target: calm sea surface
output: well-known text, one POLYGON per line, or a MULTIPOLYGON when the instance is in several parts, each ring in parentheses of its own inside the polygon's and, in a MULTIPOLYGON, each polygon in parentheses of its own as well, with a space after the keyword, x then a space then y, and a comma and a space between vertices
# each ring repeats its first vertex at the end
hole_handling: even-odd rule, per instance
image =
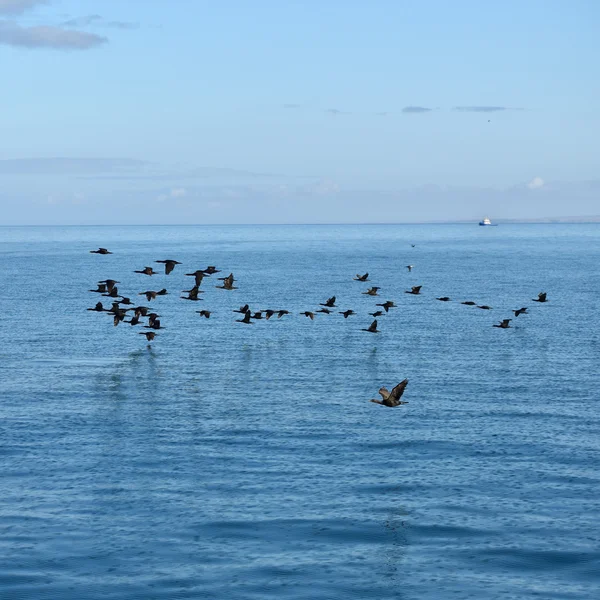
POLYGON ((595 599, 600 597, 600 316, 600 225, 504 225, 486 229, 478 225, 0 228, 0 599, 349 599, 595 599), (151 345, 129 324, 114 326, 109 315, 85 311, 103 297, 87 291, 103 278, 117 279, 119 290, 135 302, 156 308, 164 327, 151 345), (183 274, 208 265, 236 274, 237 291, 215 290, 215 277, 205 279, 200 303, 178 299, 194 282, 183 274), (407 376, 410 381, 404 397, 410 404, 391 409, 368 402, 382 385, 392 386, 407 376), (237 323, 235 309, 248 302, 253 309, 286 308, 292 314, 249 326, 237 323), (338 310, 354 309, 357 315, 319 314, 313 322, 297 313, 315 308, 336 294, 338 310), (132 272, 165 257, 183 262, 169 275, 144 276, 132 272), (376 303, 390 299, 398 306, 379 319, 379 335, 366 333, 376 303), (149 303, 136 293, 164 287, 170 293, 149 303), (360 294, 371 285, 381 286, 380 299, 360 294), (511 316, 513 328, 504 331, 491 325, 511 316), (459 304, 465 299, 494 307, 489 311, 459 304), (110 257, 88 253, 100 245, 115 251, 110 257), (420 297, 403 293, 413 285, 423 285, 420 297), (528 306, 530 314, 514 318, 510 310, 528 306), (549 293, 546 305, 531 301, 542 291, 549 293), (351 280, 368 270, 369 284, 351 280), (209 320, 194 312, 202 308, 214 311, 209 320))

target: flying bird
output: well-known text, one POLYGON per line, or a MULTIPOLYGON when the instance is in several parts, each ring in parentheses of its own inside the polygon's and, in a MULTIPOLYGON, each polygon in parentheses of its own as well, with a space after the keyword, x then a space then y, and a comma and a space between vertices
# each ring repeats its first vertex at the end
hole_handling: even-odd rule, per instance
POLYGON ((115 280, 109 279, 105 280, 103 280, 98 282, 98 284, 103 284, 106 286, 106 290, 109 292, 114 288, 116 284, 121 282, 115 280))
POLYGON ((368 328, 364 328, 360 330, 368 332, 373 333, 379 333, 379 330, 377 330, 377 320, 375 319, 368 328))
POLYGON ((251 313, 249 310, 245 312, 244 317, 243 319, 236 319, 236 322, 238 322, 246 324, 253 324, 250 319, 251 319, 251 313))
POLYGON ((490 310, 493 308, 487 305, 479 305, 478 308, 485 310, 490 310))
POLYGON ((103 312, 106 310, 103 307, 102 302, 97 302, 94 308, 89 308, 85 309, 88 311, 103 312))
POLYGON ((101 284, 103 283, 99 284, 98 285, 97 289, 93 290, 94 289, 87 290, 91 292, 99 293, 103 294, 107 292, 107 288, 106 284, 101 284))
POLYGON ((104 248, 101 247, 96 250, 93 250, 89 252, 92 253, 104 255, 111 254, 114 254, 105 248, 104 248))
POLYGON ((339 311, 339 314, 342 314, 346 320, 348 317, 349 316, 355 314, 353 310, 352 309, 348 309, 348 310, 341 312, 343 311, 339 311))
POLYGON ((153 268, 148 266, 147 266, 143 268, 145 269, 139 270, 135 270, 134 272, 136 273, 143 274, 151 276, 157 274, 157 272, 153 271, 153 268))
POLYGON ((408 383, 408 379, 405 379, 393 388, 390 393, 385 387, 380 388, 379 393, 382 397, 382 401, 375 399, 370 399, 371 402, 390 407, 395 407, 403 404, 407 404, 408 402, 400 400, 408 383))
POLYGON ((383 311, 379 310, 372 313, 369 313, 371 316, 376 317, 382 316, 384 314, 383 311))
POLYGON ((156 333, 152 331, 153 332, 137 332, 141 335, 143 335, 146 337, 147 341, 151 341, 154 340, 155 336, 157 335, 156 333))
POLYGON ((410 272, 411 272, 414 267, 413 265, 406 265, 406 267, 409 273, 410 272))
POLYGON ((395 303, 392 301, 386 301, 385 303, 377 304, 376 305, 376 306, 380 306, 384 309, 386 313, 389 311, 389 308, 396 307, 395 303))
POLYGON ((319 309, 315 312, 320 313, 327 314, 331 314, 332 311, 329 309, 325 307, 323 307, 319 309))
POLYGON ((514 313, 515 317, 517 317, 521 314, 530 314, 528 313, 527 312, 527 307, 522 307, 522 308, 515 310, 511 311, 514 313))
POLYGON ((200 270, 199 270, 194 271, 196 272, 184 274, 187 276, 194 276, 195 278, 195 284, 196 286, 200 286, 203 279, 205 275, 204 271, 200 270))
POLYGON ((202 310, 198 311, 195 311, 200 314, 200 316, 207 318, 207 319, 210 318, 211 312, 212 311, 206 310, 202 310))
POLYGON ((188 293, 188 297, 181 296, 180 298, 188 300, 195 301, 201 300, 202 299, 198 297, 198 294, 202 292, 199 290, 198 286, 195 286, 189 290, 184 290, 183 293, 188 293))
POLYGON ((324 303, 320 303, 320 306, 324 306, 330 308, 336 307, 335 306, 336 296, 332 296, 324 303))
POLYGON ((450 298, 448 297, 440 297, 436 298, 437 300, 441 301, 446 302, 450 301, 450 298))
POLYGON ((547 302, 547 294, 546 292, 542 292, 538 294, 538 298, 537 299, 533 299, 533 301, 545 303, 543 302, 547 302))
POLYGON ((476 304, 476 302, 472 301, 464 301, 460 304, 471 306, 475 306, 476 304))
POLYGON ((417 286, 413 286, 410 291, 406 291, 404 292, 408 294, 419 295, 420 293, 420 291, 422 287, 421 285, 417 286))
POLYGON ((234 281, 234 277, 232 273, 227 277, 225 278, 218 278, 223 281, 223 285, 221 286, 214 286, 221 289, 231 290, 238 289, 238 288, 233 285, 234 281))
POLYGON ((176 265, 181 264, 181 263, 175 260, 171 259, 168 259, 164 260, 157 260, 154 262, 165 264, 165 274, 168 275, 172 272, 176 265))
POLYGON ((314 320, 314 313, 309 311, 303 311, 305 312, 301 312, 300 314, 305 316, 311 319, 312 320, 314 320))
POLYGON ((506 329, 511 327, 509 324, 511 320, 512 319, 504 319, 498 324, 494 324, 493 327, 506 329))
POLYGON ((375 286, 371 287, 371 288, 364 292, 362 292, 362 294, 372 296, 378 296, 377 291, 382 288, 375 286))
POLYGON ((368 272, 363 275, 359 275, 358 273, 354 279, 354 280, 363 282, 368 281, 368 277, 369 273, 368 272))
POLYGON ((249 311, 249 306, 250 305, 246 304, 242 306, 237 310, 233 310, 233 312, 244 314, 249 311))

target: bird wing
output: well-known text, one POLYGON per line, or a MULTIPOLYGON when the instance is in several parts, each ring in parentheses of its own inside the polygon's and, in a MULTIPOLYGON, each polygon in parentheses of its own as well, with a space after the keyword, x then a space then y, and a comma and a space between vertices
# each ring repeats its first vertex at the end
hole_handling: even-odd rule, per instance
POLYGON ((377 327, 377 320, 375 319, 369 327, 368 329, 371 333, 372 332, 376 331, 377 327))
POLYGON ((405 379, 401 382, 396 386, 395 386, 390 394, 390 396, 396 400, 399 400, 403 394, 406 387, 408 383, 408 379, 405 379))
POLYGON ((384 400, 387 400, 390 396, 390 392, 385 387, 381 387, 378 392, 384 400))
POLYGON ((165 264, 165 273, 166 275, 170 274, 173 270, 175 266, 175 264, 169 261, 166 261, 165 264))

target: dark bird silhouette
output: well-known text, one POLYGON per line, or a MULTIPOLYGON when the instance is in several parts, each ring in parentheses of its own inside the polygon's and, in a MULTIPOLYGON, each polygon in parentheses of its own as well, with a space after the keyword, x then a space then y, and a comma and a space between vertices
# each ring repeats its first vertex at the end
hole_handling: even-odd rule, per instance
POLYGON ((224 278, 218 278, 223 281, 223 285, 221 286, 214 286, 221 289, 231 290, 238 289, 238 288, 233 285, 234 281, 233 273, 232 275, 231 273, 228 277, 224 278))
POLYGON ((154 262, 165 264, 165 274, 168 275, 172 272, 175 267, 175 265, 181 264, 181 263, 175 260, 169 259, 165 259, 167 260, 157 260, 154 262))
POLYGON ((114 298, 120 297, 120 295, 118 293, 118 288, 115 286, 106 293, 101 295, 104 296, 114 298))
POLYGON ((200 270, 199 270, 194 271, 196 272, 184 274, 187 276, 194 276, 195 278, 195 284, 196 286, 200 286, 205 275, 204 271, 200 270))
POLYGON ((200 316, 207 318, 207 319, 210 318, 211 312, 212 311, 206 310, 202 310, 198 311, 195 311, 200 314, 200 316))
POLYGON ((405 291, 405 293, 416 295, 419 295, 422 287, 421 285, 417 286, 413 286, 410 291, 405 291))
POLYGON ((379 333, 379 331, 377 329, 377 320, 375 319, 368 328, 364 328, 360 330, 368 332, 373 333, 379 333))
POLYGON ((502 328, 504 329, 512 327, 509 324, 511 320, 512 319, 505 319, 501 321, 500 324, 494 324, 493 327, 502 328))
POLYGON ((371 288, 364 292, 362 292, 362 294, 372 296, 378 296, 377 291, 382 288, 375 286, 371 287, 371 288))
POLYGON ((118 311, 120 312, 114 312, 113 322, 114 326, 117 326, 122 320, 123 322, 126 315, 126 312, 122 312, 118 311))
POLYGON ((238 322, 246 324, 253 324, 250 319, 251 319, 251 313, 249 310, 245 312, 243 319, 237 319, 236 322, 238 322))
POLYGON ((107 292, 107 288, 106 284, 98 284, 98 285, 97 289, 93 290, 94 289, 87 290, 91 292, 99 293, 103 294, 107 292))
POLYGON ((359 275, 358 273, 354 279, 354 280, 364 282, 368 281, 368 277, 369 273, 368 272, 363 275, 359 275))
POLYGON ((120 296, 122 299, 118 302, 121 304, 127 305, 131 305, 134 303, 129 299, 131 298, 120 296))
POLYGON ((135 270, 134 272, 136 273, 143 274, 151 276, 156 274, 158 273, 154 271, 152 267, 147 266, 143 268, 145 269, 139 270, 135 270))
POLYGON ((390 310, 388 309, 396 306, 394 302, 392 301, 386 301, 385 303, 379 304, 381 303, 376 304, 376 306, 380 306, 384 309, 386 313, 390 310))
POLYGON ((155 293, 158 295, 156 296, 161 296, 169 294, 168 293, 168 291, 164 288, 155 293))
POLYGON ((143 316, 143 317, 147 316, 149 308, 144 306, 138 306, 134 308, 134 315, 138 317, 143 316))
POLYGON ((390 393, 385 387, 380 388, 379 393, 382 397, 382 401, 375 399, 370 399, 371 402, 390 407, 395 407, 404 404, 408 404, 408 402, 400 400, 408 383, 408 379, 405 379, 393 388, 390 393))
POLYGON ((152 329, 154 330, 163 329, 165 328, 161 326, 161 323, 159 319, 155 317, 148 325, 144 326, 146 328, 152 329))
POLYGON ((156 313, 150 313, 148 316, 148 324, 152 329, 152 327, 156 322, 158 319, 159 315, 156 313))
POLYGON ((341 312, 343 311, 339 311, 339 314, 342 314, 346 320, 348 317, 349 316, 355 314, 353 310, 352 309, 348 309, 348 310, 341 312))
POLYGON ((103 280, 98 282, 99 284, 103 284, 106 286, 106 290, 109 292, 114 288, 116 284, 121 282, 115 280, 109 279, 105 280, 103 280))
POLYGON ((301 312, 300 314, 305 316, 311 319, 312 320, 314 320, 314 313, 309 311, 303 311, 305 312, 301 312))
POLYGON ((335 306, 336 296, 332 296, 324 303, 320 303, 320 306, 324 306, 330 308, 336 307, 335 306))
POLYGON ((412 246, 413 248, 417 245, 415 244, 411 244, 411 248, 412 246))
POLYGON ((93 250, 89 252, 91 253, 100 254, 104 255, 111 254, 113 253, 109 251, 105 248, 98 248, 98 250, 93 250))
POLYGON ((448 297, 440 297, 436 298, 437 300, 441 301, 446 302, 450 301, 450 298, 448 297))
POLYGON ((134 326, 140 323, 140 317, 136 314, 134 314, 134 316, 128 321, 124 321, 132 326, 134 326))
POLYGON ((233 310, 233 312, 244 314, 249 311, 249 306, 250 305, 246 304, 242 306, 237 310, 233 310))
POLYGON ((154 332, 152 331, 150 332, 137 332, 141 335, 143 335, 146 337, 147 341, 150 341, 154 340, 155 336, 158 335, 154 332))
POLYGON ((372 313, 368 313, 372 316, 375 317, 379 317, 383 315, 384 314, 383 311, 379 310, 372 313))
POLYGON ((236 280, 235 279, 233 273, 230 273, 227 277, 219 278, 217 279, 221 281, 231 280, 232 282, 236 280))
POLYGON ((157 297, 157 292, 155 291, 146 291, 138 294, 139 295, 145 295, 147 299, 147 301, 151 301, 157 297))
POLYGON ((410 272, 411 272, 414 267, 413 265, 406 265, 406 267, 409 273, 410 272))
POLYGON ((198 286, 194 286, 192 289, 183 291, 184 293, 188 293, 188 297, 181 296, 182 299, 191 300, 191 301, 195 301, 202 300, 197 295, 201 292, 198 288, 198 286))
POLYGON ((514 313, 515 317, 517 317, 521 314, 530 314, 528 313, 527 312, 527 307, 522 307, 522 308, 515 310, 511 311, 514 313))
POLYGON ((260 320, 263 318, 262 313, 261 311, 256 311, 251 317, 251 318, 256 320, 260 320))
POLYGON ((102 302, 97 302, 94 308, 87 308, 87 311, 104 312, 105 310, 102 304, 102 302))
POLYGON ((284 315, 288 315, 289 313, 289 311, 287 310, 279 310, 278 313, 278 319, 282 318, 284 315))
POLYGON ((537 299, 533 299, 533 301, 540 302, 542 303, 547 302, 547 294, 546 292, 542 292, 538 294, 538 298, 537 299))
POLYGON ((316 311, 318 313, 331 314, 332 311, 329 309, 325 307, 321 308, 316 311))
POLYGON ((464 301, 460 304, 471 306, 475 306, 476 304, 476 302, 472 301, 464 301))
POLYGON ((214 267, 216 266, 207 266, 207 268, 203 270, 206 275, 210 275, 221 272, 214 267))
POLYGON ((479 305, 478 308, 485 310, 490 310, 493 308, 487 305, 479 305))
POLYGON ((275 314, 276 314, 277 311, 269 309, 263 311, 261 312, 265 312, 265 319, 268 320, 275 314))

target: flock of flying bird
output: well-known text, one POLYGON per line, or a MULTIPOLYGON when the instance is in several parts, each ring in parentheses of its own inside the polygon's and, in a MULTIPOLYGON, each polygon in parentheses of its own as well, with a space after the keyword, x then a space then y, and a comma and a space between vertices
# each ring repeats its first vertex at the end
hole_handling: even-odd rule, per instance
MULTIPOLYGON (((121 282, 111 279, 106 279, 98 282, 97 288, 90 291, 112 299, 112 308, 105 308, 101 301, 87 311, 105 312, 113 316, 114 327, 123 322, 132 326, 140 325, 149 331, 138 332, 150 342, 155 338, 157 330, 163 329, 158 313, 154 312, 147 306, 138 306, 128 297, 119 294, 117 284, 121 282), (126 321, 127 314, 131 310, 134 315, 126 321), (147 324, 142 325, 141 318, 147 318, 147 324)), ((233 311, 244 316, 235 322, 252 325, 255 320, 268 319, 276 315, 278 319, 291 313, 287 310, 264 310, 252 312, 248 303, 233 311)), ((220 272, 214 265, 184 275, 194 277, 194 285, 191 289, 182 291, 188 296, 181 296, 183 300, 200 301, 199 294, 203 293, 200 287, 204 279, 220 272)), ((371 402, 390 407, 408 403, 401 399, 409 379, 405 379, 393 388, 391 392, 384 387, 379 390, 382 400, 372 399, 371 402)), ((381 308, 369 314, 375 318, 369 326, 360 330, 371 333, 379 333, 377 318, 397 306, 392 300, 375 304, 381 308)), ((313 320, 316 314, 331 314, 336 307, 336 295, 319 304, 320 308, 314 311, 304 311, 299 314, 313 320)), ((236 290, 234 274, 230 272, 229 276, 217 278, 223 283, 214 287, 226 290, 236 290)), ((137 294, 145 297, 148 302, 169 292, 163 288, 157 291, 147 290, 137 294)), ((172 259, 154 261, 164 265, 164 274, 169 275, 180 262, 172 259)), ((160 274, 149 265, 133 272, 150 276, 160 274)), ((504 329, 511 328, 511 318, 507 318, 492 327, 504 329)), ((478 304, 472 301, 462 301, 462 305, 475 306, 483 310, 491 310, 491 306, 478 304)), ((363 295, 377 297, 380 287, 372 286, 363 295)), ((414 286, 404 293, 420 296, 422 286, 414 286)), ((541 303, 547 302, 547 292, 541 292, 533 301, 541 303)), ((353 280, 361 282, 368 282, 369 272, 357 276, 353 280)), ((107 255, 113 253, 104 248, 89 251, 95 254, 107 255)), ((513 311, 515 318, 522 314, 527 314, 527 307, 522 307, 513 311)), ((346 318, 357 313, 351 309, 337 312, 346 318)), ((210 310, 198 310, 200 316, 208 319, 212 315, 210 310)), ((435 299, 444 302, 449 302, 451 298, 444 296, 435 299)), ((412 271, 414 265, 406 265, 407 271, 412 271)))

